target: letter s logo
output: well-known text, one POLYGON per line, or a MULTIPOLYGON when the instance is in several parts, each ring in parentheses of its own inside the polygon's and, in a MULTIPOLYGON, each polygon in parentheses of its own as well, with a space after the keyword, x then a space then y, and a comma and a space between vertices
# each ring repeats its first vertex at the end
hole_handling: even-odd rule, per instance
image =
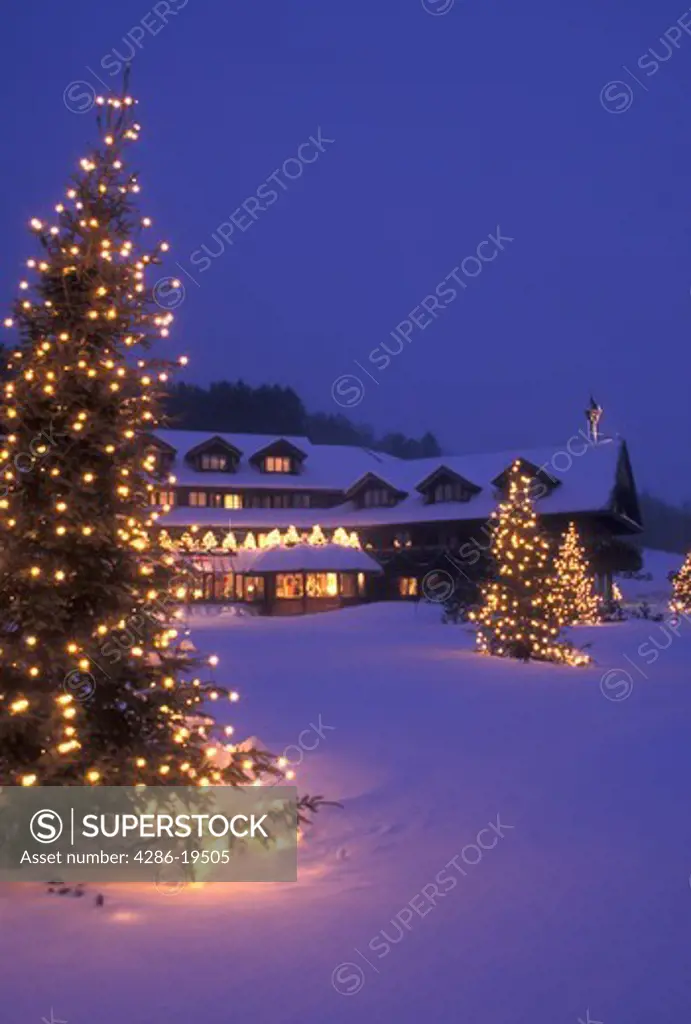
POLYGON ((48 844, 54 842, 61 836, 63 829, 63 822, 58 813, 49 809, 45 809, 35 813, 30 822, 30 830, 31 834, 36 841, 44 844, 48 844))

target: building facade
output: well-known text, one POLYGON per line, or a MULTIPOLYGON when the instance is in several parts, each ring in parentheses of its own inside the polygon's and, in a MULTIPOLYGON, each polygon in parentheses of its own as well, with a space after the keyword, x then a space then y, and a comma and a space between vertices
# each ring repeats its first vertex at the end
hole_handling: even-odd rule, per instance
POLYGON ((296 544, 318 527, 326 540, 358 537, 361 546, 384 570, 370 576, 362 599, 418 598, 429 581, 446 579, 470 598, 486 568, 490 514, 505 494, 510 468, 517 459, 532 480, 535 506, 545 530, 557 537, 573 519, 586 545, 603 594, 608 594, 612 573, 638 567, 638 553, 631 541, 642 528, 638 498, 627 446, 623 440, 588 435, 565 447, 407 460, 361 448, 313 444, 306 438, 161 430, 150 438, 159 468, 171 481, 155 488, 150 499, 160 510, 159 524, 169 542, 206 559, 208 581, 202 587, 205 600, 244 600, 231 577, 235 551, 267 547, 281 535, 296 544))

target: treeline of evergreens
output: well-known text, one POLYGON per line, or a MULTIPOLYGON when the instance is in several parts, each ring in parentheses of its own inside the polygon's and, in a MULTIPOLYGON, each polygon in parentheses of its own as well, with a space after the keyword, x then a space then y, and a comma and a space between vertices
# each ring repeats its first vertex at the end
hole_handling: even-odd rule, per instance
POLYGON ((655 549, 679 553, 685 553, 691 550, 691 505, 687 504, 677 507, 647 493, 643 493, 640 498, 641 510, 644 526, 644 531, 640 539, 643 546, 655 549))
MULTIPOLYGON (((223 381, 213 382, 207 387, 181 383, 173 386, 165 404, 171 428, 224 432, 306 435, 315 443, 354 445, 375 449, 406 459, 437 456, 443 453, 434 435, 428 432, 418 439, 408 437, 401 433, 390 433, 380 436, 368 425, 355 423, 342 413, 310 413, 297 393, 291 388, 278 385, 251 386, 240 380, 235 382, 223 381)), ((644 528, 640 541, 642 546, 679 553, 691 551, 691 504, 678 507, 644 492, 640 497, 644 528)))
POLYGON ((262 385, 254 388, 240 380, 212 382, 208 387, 180 383, 172 386, 164 402, 170 428, 215 432, 280 434, 308 436, 314 443, 354 445, 375 449, 405 459, 437 456, 442 453, 435 436, 428 432, 418 439, 408 437, 401 433, 390 433, 380 436, 368 425, 354 423, 343 414, 310 413, 297 393, 291 388, 278 385, 262 385))
MULTIPOLYGON (((307 435, 314 443, 355 445, 385 452, 404 459, 435 457, 443 453, 435 437, 430 431, 417 440, 396 432, 380 436, 368 425, 355 423, 341 413, 309 413, 300 397, 292 388, 278 385, 251 386, 240 380, 213 382, 207 387, 182 383, 172 385, 164 403, 170 427, 213 432, 307 435)), ((645 530, 637 540, 642 546, 682 554, 691 551, 691 502, 679 507, 643 491, 639 499, 645 530)), ((5 347, 0 344, 0 378, 7 376, 5 347)))

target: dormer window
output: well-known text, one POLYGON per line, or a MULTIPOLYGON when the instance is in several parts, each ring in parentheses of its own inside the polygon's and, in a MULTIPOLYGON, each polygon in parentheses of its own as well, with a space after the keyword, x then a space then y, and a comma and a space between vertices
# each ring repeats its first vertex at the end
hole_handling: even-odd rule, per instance
POLYGON ((468 502, 474 495, 479 493, 481 488, 465 478, 457 472, 445 465, 440 465, 416 487, 417 491, 422 494, 426 504, 450 502, 468 502))
POLYGON ((228 467, 228 459, 225 455, 219 454, 213 454, 203 453, 200 457, 200 469, 207 471, 226 471, 228 467))
POLYGON ((271 473, 293 473, 293 463, 290 456, 276 456, 272 455, 266 457, 264 461, 264 472, 271 473))
POLYGON ((359 508, 368 508, 393 506, 406 496, 406 492, 399 490, 383 479, 372 473, 367 473, 364 477, 360 478, 345 494, 346 499, 354 501, 359 508))
POLYGON ((307 456, 305 452, 290 441, 285 438, 278 438, 254 452, 250 457, 249 461, 263 473, 282 474, 289 474, 296 475, 302 472, 303 463, 307 456))
POLYGON ((362 493, 362 503, 363 507, 377 507, 390 506, 395 503, 395 498, 391 491, 384 488, 369 488, 362 493))
POLYGON ((450 482, 440 483, 435 486, 432 492, 432 503, 440 503, 454 501, 464 502, 469 500, 471 496, 471 491, 460 482, 450 482))
POLYGON ((519 458, 516 462, 509 466, 497 477, 491 481, 493 486, 497 489, 499 495, 504 498, 508 496, 511 476, 514 466, 518 463, 521 475, 529 480, 528 489, 531 499, 535 501, 548 495, 560 484, 559 480, 546 471, 543 467, 539 467, 527 460, 519 458))
POLYGON ((220 436, 216 435, 204 441, 186 453, 186 461, 198 471, 203 472, 215 472, 228 473, 235 472, 243 453, 232 444, 220 436))
POLYGON ((162 476, 170 471, 174 462, 176 454, 176 449, 166 442, 154 435, 148 435, 149 444, 147 447, 147 455, 152 456, 154 461, 152 468, 152 472, 156 475, 162 476))

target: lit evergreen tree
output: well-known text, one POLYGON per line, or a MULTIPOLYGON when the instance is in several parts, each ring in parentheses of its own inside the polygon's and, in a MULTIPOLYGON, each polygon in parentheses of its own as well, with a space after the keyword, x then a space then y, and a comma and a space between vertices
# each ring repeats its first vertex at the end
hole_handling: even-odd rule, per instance
POLYGON ((575 523, 571 522, 562 537, 559 549, 554 561, 552 581, 552 596, 553 604, 560 625, 593 624, 600 621, 600 599, 594 591, 594 582, 584 548, 581 542, 575 523))
MULTIPOLYGON (((264 751, 229 746, 228 734, 199 715, 202 703, 238 695, 213 681, 216 658, 201 659, 182 636, 178 605, 193 583, 157 537, 150 493, 163 478, 148 432, 159 424, 159 397, 170 367, 166 361, 137 358, 158 335, 167 336, 172 316, 158 307, 145 277, 168 247, 165 242, 146 249, 140 239, 152 223, 137 213, 138 178, 126 168, 125 153, 140 135, 133 98, 98 98, 99 143, 81 165, 50 222, 31 221, 41 252, 27 263, 34 282, 22 281, 14 315, 5 325, 18 331, 0 418, 5 447, 0 454, 4 485, 0 498, 3 618, 0 624, 0 785, 244 784, 282 776, 281 764, 264 751)), ((304 798, 301 809, 314 808, 315 800, 304 798)))
POLYGON ((680 569, 672 578, 672 598, 670 603, 670 607, 673 612, 680 614, 691 612, 691 553, 689 553, 680 569))
POLYGON ((480 651, 499 656, 562 662, 574 665, 586 664, 590 659, 561 638, 558 616, 554 607, 549 582, 549 543, 540 530, 531 497, 531 479, 522 473, 520 463, 516 461, 510 473, 508 499, 500 504, 493 516, 490 554, 494 565, 494 577, 481 586, 480 609, 470 615, 477 624, 477 643, 480 651))

